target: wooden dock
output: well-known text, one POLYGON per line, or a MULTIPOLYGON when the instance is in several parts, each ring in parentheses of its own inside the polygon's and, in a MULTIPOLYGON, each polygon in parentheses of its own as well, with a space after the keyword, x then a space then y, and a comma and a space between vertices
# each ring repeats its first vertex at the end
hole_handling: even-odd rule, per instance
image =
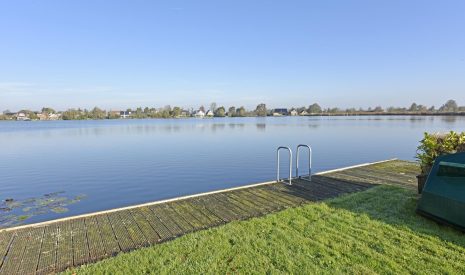
POLYGON ((418 166, 410 162, 394 160, 380 163, 335 170, 313 176, 311 182, 295 179, 292 186, 281 183, 269 183, 259 184, 185 197, 63 219, 42 223, 0 230, 0 274, 47 274, 62 271, 67 268, 97 261, 124 252, 160 243, 194 231, 205 229, 231 222, 261 216, 284 209, 339 196, 343 194, 362 191, 379 184, 388 184, 405 186, 415 188, 418 166))

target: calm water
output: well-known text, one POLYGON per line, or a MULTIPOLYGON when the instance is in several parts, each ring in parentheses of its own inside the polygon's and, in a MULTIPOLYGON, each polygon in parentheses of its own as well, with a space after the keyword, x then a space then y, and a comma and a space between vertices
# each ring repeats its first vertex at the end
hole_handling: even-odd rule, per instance
POLYGON ((23 212, 30 216, 23 223, 29 223, 190 194, 237 186, 275 179, 275 148, 281 145, 294 147, 300 143, 312 144, 314 154, 314 172, 351 165, 397 157, 413 161, 416 147, 424 131, 434 131, 465 130, 465 117, 304 117, 161 120, 64 121, 24 122, 0 122, 0 197, 2 201, 8 198, 38 207, 49 204, 56 208, 57 202, 64 201, 62 209, 53 212, 28 208, 22 205, 9 204, 15 209, 0 214, 0 221, 14 214, 19 215, 23 212), (73 201, 67 201, 82 195, 86 197, 73 201), (43 196, 55 192, 61 193, 43 196))

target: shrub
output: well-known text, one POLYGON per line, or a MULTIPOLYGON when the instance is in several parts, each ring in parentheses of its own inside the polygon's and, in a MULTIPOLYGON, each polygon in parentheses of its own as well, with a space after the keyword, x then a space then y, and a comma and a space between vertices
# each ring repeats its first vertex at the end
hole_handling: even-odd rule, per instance
POLYGON ((465 132, 459 133, 452 131, 446 134, 434 133, 435 134, 424 133, 424 138, 420 141, 420 145, 417 147, 417 151, 416 158, 419 160, 423 175, 424 174, 428 174, 435 160, 438 156, 448 154, 452 154, 458 152, 465 152, 465 132))

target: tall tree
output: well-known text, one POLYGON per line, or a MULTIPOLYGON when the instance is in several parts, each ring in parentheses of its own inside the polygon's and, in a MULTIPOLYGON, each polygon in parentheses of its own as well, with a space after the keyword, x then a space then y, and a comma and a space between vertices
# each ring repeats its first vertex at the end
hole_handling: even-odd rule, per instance
POLYGON ((455 100, 448 100, 445 104, 440 107, 439 111, 444 112, 456 112, 458 109, 458 105, 455 100))
POLYGON ((45 114, 49 115, 50 114, 56 113, 57 112, 53 109, 49 107, 44 107, 44 109, 43 107, 41 111, 44 115, 45 114))
POLYGON ((217 104, 214 102, 213 101, 210 105, 210 110, 213 112, 215 112, 217 108, 217 104))
POLYGON ((179 117, 181 114, 181 108, 176 106, 175 106, 172 111, 172 116, 175 117, 179 117))
POLYGON ((240 117, 244 117, 246 116, 246 112, 244 107, 242 105, 240 108, 236 109, 236 116, 240 117))
POLYGON ((225 109, 222 105, 221 107, 217 108, 214 113, 215 116, 218 117, 224 117, 225 115, 225 109))
POLYGON ((257 116, 263 117, 267 115, 267 113, 266 104, 262 103, 260 104, 259 104, 256 108, 255 112, 257 116))
POLYGON ((308 111, 310 113, 321 113, 322 111, 322 109, 319 104, 315 103, 311 105, 310 104, 308 111))
POLYGON ((418 105, 416 103, 412 103, 409 109, 407 109, 411 112, 415 112, 418 111, 418 105))
POLYGON ((236 114, 236 108, 233 106, 231 106, 228 110, 228 116, 231 117, 235 116, 236 114))
POLYGON ((379 113, 384 112, 384 109, 380 106, 376 106, 374 110, 372 111, 379 113))
POLYGON ((88 115, 89 118, 94 119, 104 119, 106 116, 106 111, 103 110, 97 107, 94 107, 90 112, 88 115))

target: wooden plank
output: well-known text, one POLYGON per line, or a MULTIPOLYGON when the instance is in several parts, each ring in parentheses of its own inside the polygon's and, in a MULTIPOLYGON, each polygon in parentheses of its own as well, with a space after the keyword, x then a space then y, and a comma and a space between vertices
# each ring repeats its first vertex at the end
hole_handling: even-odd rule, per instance
POLYGON ((300 202, 301 203, 306 203, 317 200, 316 199, 316 198, 300 191, 301 190, 297 191, 294 189, 292 189, 287 185, 281 183, 277 183, 266 187, 274 190, 282 195, 293 199, 300 202))
POLYGON ((316 175, 316 177, 320 179, 324 179, 326 181, 332 181, 339 185, 340 184, 345 184, 349 186, 353 186, 355 185, 359 186, 363 188, 369 188, 374 186, 373 183, 364 182, 351 180, 343 177, 335 177, 332 175, 338 175, 335 173, 331 173, 327 174, 321 175, 316 175))
POLYGON ((230 203, 227 198, 227 196, 223 193, 220 193, 210 196, 217 201, 218 205, 222 205, 224 209, 227 209, 239 220, 245 219, 250 217, 250 215, 246 210, 242 209, 243 206, 230 203))
POLYGON ((200 198, 197 200, 195 200, 192 202, 201 205, 207 209, 216 216, 220 218, 225 222, 229 222, 234 220, 238 220, 239 218, 236 214, 232 212, 217 201, 209 196, 205 196, 200 198))
POLYGON ((417 182, 416 177, 417 176, 406 175, 391 173, 384 171, 365 170, 353 169, 355 170, 346 171, 351 175, 362 177, 368 177, 377 179, 386 180, 395 184, 406 186, 412 185, 413 184, 417 182))
POLYGON ((272 190, 260 188, 254 188, 252 193, 256 194, 262 198, 268 200, 274 201, 281 205, 282 205, 287 208, 289 207, 293 207, 299 205, 291 201, 290 201, 280 196, 275 194, 272 190))
POLYGON ((209 212, 205 213, 206 211, 197 206, 196 204, 192 203, 192 200, 187 200, 179 202, 179 206, 183 208, 187 211, 192 215, 202 224, 203 228, 208 228, 217 225, 221 223, 221 219, 218 218, 209 212))
POLYGON ((130 211, 126 210, 122 210, 124 211, 119 211, 115 213, 119 215, 121 221, 124 225, 125 226, 127 231, 135 246, 132 248, 137 248, 144 247, 148 246, 150 244, 145 237, 138 225, 133 218, 130 211))
POLYGON ((312 177, 312 181, 315 185, 324 186, 329 186, 334 189, 337 190, 342 193, 348 193, 361 191, 365 190, 369 187, 368 186, 364 186, 353 184, 349 182, 341 181, 322 176, 314 176, 312 177))
POLYGON ((243 197, 254 203, 262 207, 268 211, 271 212, 284 208, 283 206, 274 202, 272 202, 262 198, 256 194, 252 193, 247 190, 241 190, 237 192, 237 193, 239 197, 243 197))
POLYGON ((230 199, 230 203, 235 207, 227 207, 240 214, 240 219, 249 218, 253 216, 260 216, 271 212, 271 209, 265 206, 261 203, 255 201, 248 196, 246 196, 238 190, 235 191, 221 194, 226 197, 220 200, 228 202, 228 198, 230 199), (249 211, 244 213, 243 211, 249 211))
POLYGON ((25 249, 27 244, 27 240, 28 230, 21 230, 14 232, 14 234, 12 242, 1 269, 0 274, 17 274, 18 269, 23 257, 25 249))
POLYGON ((6 231, 8 232, 1 232, 0 235, 0 271, 3 264, 4 259, 10 247, 11 242, 12 240, 13 234, 14 233, 6 231))
POLYGON ((182 234, 184 234, 188 232, 192 232, 195 228, 187 222, 183 217, 171 208, 171 203, 160 205, 159 205, 154 208, 157 209, 160 214, 171 218, 174 223, 182 230, 182 234))
POLYGON ((393 178, 386 175, 369 173, 370 172, 360 172, 353 170, 352 171, 348 170, 347 171, 339 172, 340 175, 348 176, 359 179, 364 179, 371 180, 376 183, 379 184, 387 184, 404 185, 408 185, 409 182, 398 178, 393 178))
POLYGON ((58 234, 58 228, 57 224, 51 224, 46 226, 44 230, 44 234, 42 242, 42 246, 40 251, 38 267, 37 268, 37 274, 48 274, 54 272, 55 270, 57 256, 58 234))
POLYGON ((100 231, 100 236, 103 243, 103 247, 105 250, 105 255, 108 256, 113 256, 119 253, 122 249, 115 234, 112 226, 109 221, 108 217, 105 215, 96 215, 95 217, 94 215, 94 220, 97 224, 98 227, 100 231))
MULTIPOLYGON (((249 207, 249 205, 245 204, 244 201, 240 202, 233 197, 229 195, 234 192, 229 192, 227 193, 222 193, 220 198, 225 204, 226 205, 230 205, 230 208, 241 216, 241 219, 244 219, 252 217, 256 217, 257 215, 261 215, 258 208, 256 207, 249 207)), ((238 198, 240 197, 235 196, 238 198)))
POLYGON ((109 223, 110 223, 119 245, 120 249, 125 252, 132 250, 136 245, 135 245, 128 232, 123 222, 117 212, 112 212, 104 215, 108 218, 109 223))
POLYGON ((312 182, 308 182, 300 180, 295 180, 293 186, 294 187, 303 190, 304 192, 308 192, 322 200, 329 198, 336 197, 340 195, 345 193, 346 192, 341 192, 329 186, 318 185, 312 182))
POLYGON ((73 266, 73 239, 72 241, 73 235, 71 219, 67 221, 61 222, 57 224, 58 228, 58 232, 57 239, 58 240, 57 247, 57 252, 56 271, 62 271, 69 267, 73 266))
POLYGON ((183 216, 186 221, 196 230, 202 229, 211 226, 208 219, 206 217, 199 215, 193 211, 191 204, 187 204, 184 202, 172 202, 174 203, 170 203, 170 205, 179 215, 183 216))
POLYGON ((160 221, 170 232, 173 237, 182 235, 184 233, 183 229, 178 226, 173 220, 172 218, 171 218, 167 215, 165 213, 157 204, 156 206, 150 206, 149 208, 153 213, 160 221))
POLYGON ((403 161, 392 161, 394 162, 389 162, 378 164, 367 166, 371 169, 383 171, 384 170, 394 170, 398 172, 403 172, 409 174, 413 176, 417 175, 420 171, 419 163, 415 163, 403 161))
POLYGON ((40 227, 38 228, 31 228, 27 233, 27 243, 26 248, 19 267, 18 274, 35 274, 37 269, 44 232, 44 227, 40 227))
POLYGON ((169 230, 148 207, 142 207, 137 209, 133 209, 130 211, 137 212, 138 212, 145 217, 145 218, 160 237, 161 241, 167 240, 173 238, 174 236, 169 230))
POLYGON ((83 264, 89 262, 89 258, 90 256, 87 237, 87 231, 84 218, 77 219, 71 220, 73 231, 73 257, 74 261, 73 265, 78 266, 83 264))
MULTIPOLYGON (((95 216, 86 217, 84 221, 86 226, 89 251, 89 262, 94 262, 101 259, 105 258, 106 254, 105 249, 105 244, 102 239, 99 226, 95 216)), ((113 254, 108 254, 111 255, 113 254)))
POLYGON ((321 196, 317 196, 317 195, 302 188, 299 188, 294 185, 290 185, 279 183, 280 186, 275 188, 279 188, 283 191, 282 192, 287 194, 291 196, 299 197, 306 200, 307 201, 316 201, 321 200, 321 196))
POLYGON ((278 188, 276 188, 276 185, 267 185, 269 186, 264 186, 259 188, 264 190, 273 192, 275 195, 285 199, 297 205, 300 205, 306 202, 308 201, 304 198, 293 196, 285 192, 282 192, 282 190, 278 188))
POLYGON ((362 172, 364 172, 374 174, 384 175, 401 179, 408 179, 415 178, 419 171, 418 172, 410 173, 401 172, 393 170, 375 169, 371 167, 359 167, 361 168, 353 169, 353 171, 362 172))
POLYGON ((223 194, 226 196, 230 203, 235 204, 233 205, 239 206, 243 209, 247 210, 249 214, 247 215, 251 217, 256 217, 261 216, 266 213, 269 213, 263 209, 264 208, 258 206, 250 201, 238 196, 235 192, 228 192, 223 194))
POLYGON ((153 244, 157 243, 161 241, 161 238, 154 228, 151 225, 145 217, 140 211, 137 211, 129 210, 131 213, 131 215, 139 227, 149 244, 153 244))
POLYGON ((198 198, 192 198, 194 199, 190 199, 189 202, 192 206, 209 219, 212 223, 216 225, 220 224, 224 224, 225 222, 224 220, 216 215, 207 208, 206 208, 204 204, 200 202, 198 198))

